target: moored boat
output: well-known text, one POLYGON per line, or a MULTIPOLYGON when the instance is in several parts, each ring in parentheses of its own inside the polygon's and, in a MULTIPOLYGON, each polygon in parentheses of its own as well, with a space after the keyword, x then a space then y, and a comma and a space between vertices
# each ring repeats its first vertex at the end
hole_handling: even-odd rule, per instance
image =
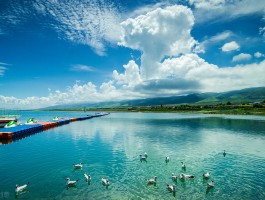
POLYGON ((13 121, 8 122, 4 127, 4 128, 8 128, 15 127, 18 125, 17 121, 11 120, 13 121))
POLYGON ((4 127, 5 125, 12 121, 18 122, 17 121, 20 116, 21 115, 0 115, 0 128, 4 127))
POLYGON ((24 123, 27 124, 33 124, 37 122, 38 121, 33 118, 31 118, 29 119, 24 123))

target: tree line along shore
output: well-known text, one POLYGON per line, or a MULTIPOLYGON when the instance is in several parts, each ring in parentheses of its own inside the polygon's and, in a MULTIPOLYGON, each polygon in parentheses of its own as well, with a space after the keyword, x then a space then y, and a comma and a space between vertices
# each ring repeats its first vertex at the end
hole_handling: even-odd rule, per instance
POLYGON ((73 111, 96 112, 134 112, 167 112, 186 113, 190 113, 213 114, 223 114, 246 115, 265 115, 265 100, 261 102, 249 103, 233 103, 229 102, 216 104, 206 104, 202 105, 192 104, 170 105, 164 105, 164 104, 148 106, 133 106, 111 107, 98 107, 96 108, 90 107, 59 109, 53 109, 49 111, 73 111))

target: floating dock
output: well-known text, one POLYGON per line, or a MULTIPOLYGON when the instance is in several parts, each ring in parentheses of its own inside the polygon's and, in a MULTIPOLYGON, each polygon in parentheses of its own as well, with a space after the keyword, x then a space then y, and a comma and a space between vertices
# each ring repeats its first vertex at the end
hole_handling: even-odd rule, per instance
POLYGON ((32 134, 39 132, 44 131, 48 129, 63 125, 68 124, 72 122, 85 120, 97 117, 101 117, 110 114, 108 113, 97 113, 94 115, 88 115, 83 117, 73 118, 61 118, 57 120, 48 121, 44 122, 37 122, 30 124, 26 124, 18 125, 14 127, 6 128, 0 128, 0 143, 8 143, 13 140, 25 137, 32 134))

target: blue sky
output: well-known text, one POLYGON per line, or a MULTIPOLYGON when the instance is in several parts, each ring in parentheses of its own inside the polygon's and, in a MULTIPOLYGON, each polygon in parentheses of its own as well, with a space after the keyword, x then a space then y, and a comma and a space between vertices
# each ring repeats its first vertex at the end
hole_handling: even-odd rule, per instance
POLYGON ((195 92, 220 92, 245 88, 265 86, 265 0, 199 0, 139 1, 83 0, 78 1, 70 0, 30 0, 26 1, 6 0, 0 2, 0 108, 27 109, 63 104, 86 102, 96 102, 189 94, 195 92))

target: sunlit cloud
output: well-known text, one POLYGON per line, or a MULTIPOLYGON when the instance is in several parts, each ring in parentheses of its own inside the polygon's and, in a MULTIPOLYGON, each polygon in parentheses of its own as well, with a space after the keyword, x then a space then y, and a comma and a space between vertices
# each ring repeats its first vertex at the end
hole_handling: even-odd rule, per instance
POLYGON ((231 31, 224 31, 224 32, 217 34, 211 37, 206 39, 198 44, 195 49, 195 53, 205 53, 208 46, 210 46, 218 43, 222 41, 226 40, 234 35, 231 31))
POLYGON ((58 33, 58 37, 62 39, 89 46, 99 55, 105 55, 106 47, 107 44, 116 44, 120 36, 120 24, 121 20, 118 8, 115 3, 107 0, 84 0, 80 1, 70 0, 61 1, 53 0, 39 0, 37 1, 11 1, 7 2, 6 9, 3 9, 2 14, 0 12, 0 18, 3 23, 0 32, 0 34, 4 32, 6 26, 14 28, 21 24, 26 23, 30 20, 29 16, 37 18, 41 18, 42 27, 52 28, 58 33), (40 17, 45 16, 45 19, 40 17))
POLYGON ((240 46, 234 41, 230 42, 225 44, 221 47, 222 51, 227 52, 232 51, 239 50, 240 46))
POLYGON ((66 39, 74 42, 79 43, 90 46, 98 55, 105 55, 105 43, 115 43, 119 40, 120 27, 119 23, 120 21, 118 12, 117 7, 107 1, 95 0, 85 0, 81 1, 70 0, 62 2, 58 1, 49 0, 49 1, 44 0, 40 0, 40 1, 33 3, 38 12, 51 17, 57 22, 53 27, 63 39, 66 39))
POLYGON ((257 52, 253 55, 257 58, 265 57, 265 55, 259 52, 257 52))
MULTIPOLYGON (((54 27, 63 38, 75 41, 82 41, 82 38, 86 38, 88 43, 83 43, 89 45, 96 50, 104 54, 105 42, 118 42, 116 36, 120 36, 119 45, 125 47, 141 52, 141 63, 131 60, 124 64, 122 70, 113 70, 112 77, 107 80, 98 86, 89 81, 83 84, 78 81, 65 90, 53 90, 49 89, 49 95, 46 97, 29 97, 24 99, 20 99, 13 97, 0 96, 0 104, 7 108, 11 108, 16 105, 22 108, 35 108, 66 104, 87 102, 92 103, 108 101, 112 100, 115 101, 144 98, 163 96, 168 96, 186 94, 193 92, 220 92, 245 88, 264 86, 265 78, 265 60, 255 63, 244 64, 231 67, 220 67, 214 64, 208 62, 194 53, 194 48, 198 43, 191 34, 191 31, 195 22, 193 12, 188 8, 184 6, 167 6, 146 11, 139 16, 132 17, 121 22, 121 33, 112 38, 106 32, 113 29, 100 29, 101 25, 91 26, 87 27, 79 23, 79 17, 83 17, 86 22, 95 17, 96 10, 91 9, 89 14, 87 5, 81 5, 80 10, 73 7, 79 7, 72 1, 67 2, 64 6, 56 1, 40 1, 36 6, 40 13, 53 16, 56 20, 62 24, 62 27, 54 27), (94 46, 89 44, 95 39, 97 41, 94 46), (73 2, 72 9, 69 2, 73 2), (102 30, 98 36, 98 30, 102 30), (87 14, 90 18, 86 18, 87 14)), ((207 45, 219 43, 225 41, 231 37, 233 33, 229 31, 225 31, 209 38, 201 43, 205 52, 207 45)), ((222 45, 222 50, 227 52, 237 50, 241 47, 234 41, 222 45)), ((248 61, 253 57, 249 54, 242 53, 233 57, 233 62, 248 61)), ((76 65, 71 67, 71 70, 91 72, 94 68, 84 65, 76 65)), ((257 51, 254 56, 261 58, 263 54, 257 51)), ((104 28, 106 23, 103 18, 102 21, 98 21, 104 28)), ((217 7, 224 5, 221 3, 214 5, 217 7)))
POLYGON ((233 18, 234 18, 251 14, 258 13, 264 14, 265 1, 259 0, 235 0, 231 1, 221 0, 188 0, 189 4, 195 7, 194 13, 196 20, 197 23, 203 23, 207 21, 211 21, 226 20, 233 18))
POLYGON ((182 6, 168 6, 163 9, 159 8, 147 13, 146 15, 141 15, 135 18, 130 18, 121 23, 122 27, 122 35, 120 45, 133 49, 139 50, 142 52, 141 61, 141 65, 140 72, 143 79, 153 79, 160 75, 157 73, 160 61, 166 56, 175 56, 191 52, 197 42, 193 38, 190 33, 193 25, 194 25, 194 18, 192 12, 189 8, 182 6))
POLYGON ((232 61, 235 62, 243 61, 247 61, 251 59, 252 57, 250 54, 242 53, 239 54, 233 57, 232 61))

